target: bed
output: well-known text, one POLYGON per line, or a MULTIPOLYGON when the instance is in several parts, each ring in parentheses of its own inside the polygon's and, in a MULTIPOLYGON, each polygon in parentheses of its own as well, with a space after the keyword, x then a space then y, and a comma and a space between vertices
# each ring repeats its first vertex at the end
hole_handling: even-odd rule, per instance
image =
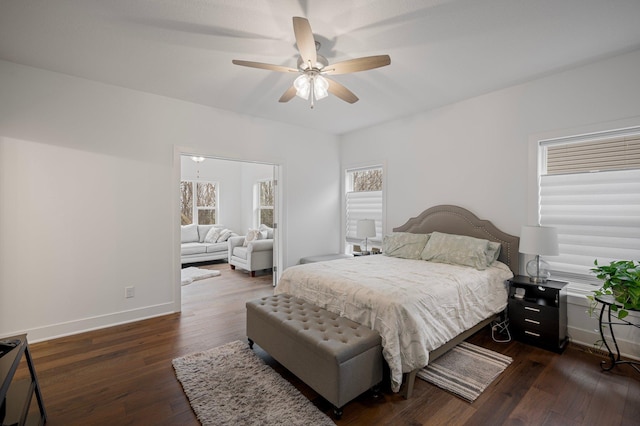
MULTIPOLYGON (((382 337, 383 355, 389 367, 392 391, 398 392, 405 381, 404 396, 410 397, 417 371, 452 347, 492 321, 507 306, 507 292, 505 281, 518 273, 518 250, 519 238, 501 231, 488 221, 480 219, 464 208, 450 205, 431 207, 394 230, 390 236, 384 236, 388 248, 395 238, 429 242, 434 248, 440 239, 464 236, 490 242, 481 247, 500 247, 496 257, 484 265, 471 267, 435 257, 428 262, 419 256, 422 248, 410 255, 405 254, 407 248, 420 246, 404 244, 401 257, 382 255, 363 256, 294 266, 284 271, 275 289, 275 294, 288 293, 378 331, 382 337)), ((464 242, 474 242, 472 238, 464 242)))

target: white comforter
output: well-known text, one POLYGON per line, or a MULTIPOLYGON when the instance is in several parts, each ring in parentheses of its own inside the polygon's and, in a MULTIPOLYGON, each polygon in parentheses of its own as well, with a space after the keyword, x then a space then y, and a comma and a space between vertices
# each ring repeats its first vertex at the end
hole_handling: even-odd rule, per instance
POLYGON ((275 294, 288 293, 378 331, 382 337, 383 355, 390 367, 393 392, 397 392, 402 382, 402 374, 427 365, 430 352, 481 321, 503 310, 507 304, 507 293, 505 281, 514 275, 505 264, 496 262, 484 272, 468 267, 375 255, 293 266, 284 271, 275 290, 275 294))

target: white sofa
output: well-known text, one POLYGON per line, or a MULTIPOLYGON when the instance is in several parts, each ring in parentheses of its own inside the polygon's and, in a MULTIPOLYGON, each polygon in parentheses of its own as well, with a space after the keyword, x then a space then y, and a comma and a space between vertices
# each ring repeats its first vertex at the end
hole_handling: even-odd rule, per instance
POLYGON ((211 240, 213 233, 208 232, 212 229, 222 231, 226 229, 223 225, 199 225, 193 224, 181 226, 181 264, 218 260, 226 260, 228 257, 228 239, 238 235, 229 230, 228 235, 223 235, 215 241, 211 240), (210 233, 209 238, 206 237, 210 233))
POLYGON ((262 233, 259 238, 245 244, 246 236, 238 236, 230 237, 228 241, 228 259, 231 269, 241 268, 249 272, 253 278, 256 271, 263 270, 269 270, 273 268, 273 230, 261 224, 260 230, 262 233))

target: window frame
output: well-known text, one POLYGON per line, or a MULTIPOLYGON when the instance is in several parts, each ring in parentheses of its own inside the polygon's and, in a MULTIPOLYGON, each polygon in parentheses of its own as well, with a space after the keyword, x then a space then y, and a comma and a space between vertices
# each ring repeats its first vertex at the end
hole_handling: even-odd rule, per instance
MULTIPOLYGON (((576 132, 571 135, 558 135, 530 138, 531 145, 535 152, 529 151, 537 160, 535 166, 535 182, 531 183, 532 193, 531 205, 536 207, 529 210, 530 222, 546 226, 555 226, 544 216, 542 201, 543 176, 546 176, 547 159, 546 155, 548 147, 573 144, 587 144, 596 141, 605 141, 610 139, 634 135, 640 135, 640 127, 635 123, 631 126, 617 127, 613 126, 582 132, 576 132)), ((573 266, 566 270, 554 268, 554 256, 546 259, 551 265, 553 277, 562 279, 577 283, 595 285, 601 284, 594 275, 579 273, 575 270, 569 271, 568 269, 577 268, 579 264, 566 263, 573 266)), ((595 177, 601 177, 603 181, 612 174, 626 171, 617 167, 605 170, 568 172, 564 174, 568 177, 567 181, 591 179, 595 177)), ((549 174, 544 183, 546 188, 549 180, 562 178, 563 174, 549 174)), ((609 263, 606 256, 602 256, 601 264, 609 263)), ((561 256, 563 243, 561 234, 559 237, 561 256)), ((566 238, 571 238, 573 234, 569 232, 566 238)), ((576 243, 566 241, 569 246, 576 243)), ((597 246, 590 245, 585 247, 597 248, 597 246)), ((630 170, 638 170, 636 167, 630 170)), ((633 183, 637 182, 634 177, 633 183)), ((585 268, 584 262, 581 267, 585 268)), ((618 247, 615 249, 624 250, 618 247)))
POLYGON ((343 168, 343 199, 342 218, 343 222, 342 233, 342 239, 344 246, 344 251, 347 253, 353 252, 353 245, 359 245, 362 240, 354 237, 349 237, 348 199, 348 193, 352 192, 353 184, 352 173, 360 171, 369 170, 380 169, 382 173, 382 178, 380 194, 380 200, 381 208, 378 217, 367 217, 376 221, 376 236, 368 239, 368 244, 369 248, 382 248, 382 240, 385 232, 386 214, 386 164, 383 162, 373 162, 369 163, 351 166, 343 168))
MULTIPOLYGON (((267 182, 271 182, 273 195, 273 200, 275 205, 275 200, 276 183, 275 179, 265 178, 267 179, 257 179, 255 186, 256 187, 254 203, 255 207, 255 221, 256 227, 262 224, 261 220, 262 218, 262 210, 270 210, 275 213, 274 205, 262 205, 261 202, 262 198, 261 193, 262 188, 261 183, 267 182)), ((272 212, 272 222, 275 222, 275 218, 272 212)), ((266 226, 273 227, 273 223, 269 224, 265 224, 266 226)))
MULTIPOLYGON (((220 189, 220 185, 218 181, 214 181, 191 179, 180 179, 181 186, 183 182, 188 182, 191 186, 192 201, 191 204, 191 224, 200 225, 199 220, 199 211, 204 210, 212 210, 214 213, 214 224, 219 224, 219 211, 220 189), (215 199, 213 207, 203 206, 198 206, 198 194, 197 192, 198 184, 210 184, 214 185, 215 191, 215 199)), ((182 191, 180 197, 180 204, 182 207, 182 191)))

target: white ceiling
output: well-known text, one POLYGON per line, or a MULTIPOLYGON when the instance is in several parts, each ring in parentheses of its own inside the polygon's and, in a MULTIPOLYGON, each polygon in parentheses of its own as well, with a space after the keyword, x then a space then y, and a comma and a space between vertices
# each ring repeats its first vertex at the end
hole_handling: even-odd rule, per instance
POLYGON ((447 104, 603 58, 640 48, 640 0, 322 0, 296 0, 0 0, 0 59, 237 112, 339 134, 447 104), (297 57, 291 17, 306 16, 321 47, 319 51, 330 63, 363 56, 390 54, 391 66, 333 78, 357 94, 361 100, 352 106, 332 96, 319 102, 313 111, 303 99, 295 98, 285 105, 277 101, 294 79, 293 75, 231 65, 234 58, 295 67, 297 57))

